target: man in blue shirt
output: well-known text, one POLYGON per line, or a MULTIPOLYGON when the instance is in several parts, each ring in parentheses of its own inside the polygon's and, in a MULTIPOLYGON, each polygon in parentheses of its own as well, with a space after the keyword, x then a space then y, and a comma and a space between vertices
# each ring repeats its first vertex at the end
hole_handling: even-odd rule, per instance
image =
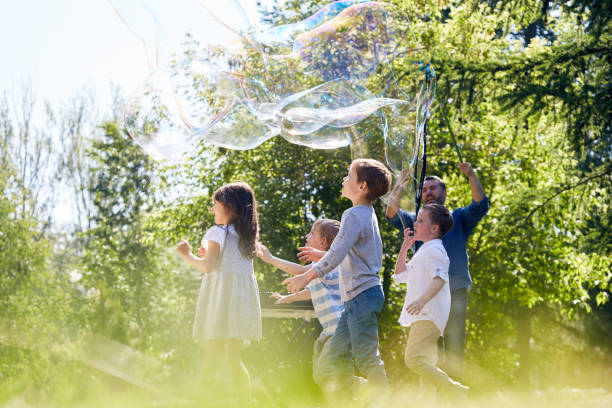
MULTIPOLYGON (((472 282, 469 272, 466 245, 467 240, 480 220, 487 214, 489 205, 488 199, 480 182, 469 163, 461 163, 458 168, 469 180, 473 200, 469 206, 456 209, 452 213, 454 223, 452 228, 441 240, 450 260, 449 273, 451 296, 451 308, 448 322, 444 334, 445 364, 447 370, 451 376, 458 378, 462 377, 466 330, 466 321, 468 298, 468 293, 472 282)), ((416 217, 414 213, 409 213, 399 209, 400 195, 408 173, 404 172, 392 191, 386 212, 387 219, 392 225, 400 230, 402 238, 404 228, 414 229, 413 224, 416 217)), ((446 198, 446 187, 442 180, 435 176, 427 176, 424 181, 422 192, 422 199, 425 204, 434 203, 444 205, 446 198)), ((415 251, 422 245, 418 241, 415 245, 415 251)))

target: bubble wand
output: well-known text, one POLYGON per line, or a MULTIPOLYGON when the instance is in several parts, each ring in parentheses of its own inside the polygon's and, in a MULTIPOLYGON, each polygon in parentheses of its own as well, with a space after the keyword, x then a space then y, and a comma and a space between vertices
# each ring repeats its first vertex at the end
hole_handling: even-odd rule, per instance
POLYGON ((454 149, 459 157, 460 163, 464 163, 464 161, 462 157, 461 152, 458 145, 449 120, 448 121, 448 117, 445 104, 442 104, 442 113, 444 121, 445 121, 450 134, 454 149))

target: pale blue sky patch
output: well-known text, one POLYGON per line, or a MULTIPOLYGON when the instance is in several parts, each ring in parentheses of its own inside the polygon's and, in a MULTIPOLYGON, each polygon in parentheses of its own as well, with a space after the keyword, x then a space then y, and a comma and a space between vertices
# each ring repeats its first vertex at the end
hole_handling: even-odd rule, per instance
MULTIPOLYGON (((18 88, 21 81, 30 81, 36 90, 39 98, 48 99, 52 102, 64 100, 85 84, 93 87, 99 91, 105 90, 110 82, 114 82, 128 93, 144 81, 148 73, 145 51, 142 43, 117 16, 107 0, 21 0, 17 1, 1 0, 0 5, 0 92, 18 88)), ((248 16, 253 16, 256 0, 243 1, 248 16)))
POLYGON ((53 102, 66 99, 84 84, 100 89, 107 88, 110 81, 115 82, 127 91, 133 89, 147 74, 144 50, 141 44, 121 22, 116 16, 106 0, 56 0, 52 1, 25 0, 12 2, 4 1, 0 7, 0 47, 2 58, 0 66, 0 91, 17 88, 22 80, 30 81, 36 90, 39 97, 53 102))

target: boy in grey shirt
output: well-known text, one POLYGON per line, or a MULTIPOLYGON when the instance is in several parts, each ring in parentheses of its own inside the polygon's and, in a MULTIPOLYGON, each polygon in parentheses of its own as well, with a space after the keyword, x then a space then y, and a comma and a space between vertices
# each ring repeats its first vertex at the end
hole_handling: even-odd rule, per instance
POLYGON ((340 230, 328 252, 314 267, 302 274, 287 279, 283 282, 292 293, 300 290, 313 279, 327 274, 339 265, 340 291, 345 310, 342 314, 330 343, 331 370, 326 376, 328 380, 325 387, 326 395, 330 396, 329 392, 340 391, 350 392, 353 369, 353 357, 360 372, 368 379, 370 384, 379 388, 386 392, 388 385, 385 369, 378 348, 378 319, 384 300, 380 278, 380 271, 382 267, 382 244, 377 220, 372 204, 377 198, 388 192, 391 182, 391 174, 383 164, 375 160, 367 159, 357 159, 351 163, 348 175, 343 180, 342 195, 352 201, 353 207, 345 211, 342 216, 340 230))

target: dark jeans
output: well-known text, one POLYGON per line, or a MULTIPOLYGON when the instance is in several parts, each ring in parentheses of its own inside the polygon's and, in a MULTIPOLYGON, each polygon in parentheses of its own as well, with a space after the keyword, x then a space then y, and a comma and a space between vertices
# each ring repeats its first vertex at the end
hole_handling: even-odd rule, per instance
POLYGON ((340 318, 334 335, 330 341, 330 353, 331 369, 328 375, 331 381, 338 385, 341 389, 331 388, 340 391, 351 392, 352 380, 354 375, 353 358, 360 373, 366 377, 370 385, 387 389, 388 385, 384 364, 380 356, 378 345, 378 317, 383 306, 384 298, 381 286, 376 286, 366 290, 344 304, 345 309, 340 318))
POLYGON ((448 323, 444 332, 444 352, 443 365, 445 370, 451 378, 461 381, 463 378, 463 368, 464 352, 466 340, 466 323, 468 299, 468 292, 467 288, 462 288, 451 292, 451 305, 448 323))

